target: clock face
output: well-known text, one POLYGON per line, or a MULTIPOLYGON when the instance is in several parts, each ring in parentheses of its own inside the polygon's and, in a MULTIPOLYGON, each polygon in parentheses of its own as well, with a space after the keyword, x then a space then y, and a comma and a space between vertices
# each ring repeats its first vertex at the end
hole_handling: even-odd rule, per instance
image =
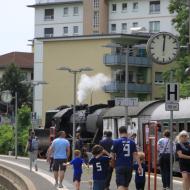
POLYGON ((12 100, 12 95, 9 93, 11 92, 5 91, 3 93, 2 91, 1 100, 6 103, 10 103, 12 100))
POLYGON ((150 38, 147 44, 147 51, 148 55, 152 60, 152 61, 156 63, 163 64, 171 63, 177 56, 179 52, 179 43, 177 39, 173 34, 165 32, 161 32, 155 35, 150 38))

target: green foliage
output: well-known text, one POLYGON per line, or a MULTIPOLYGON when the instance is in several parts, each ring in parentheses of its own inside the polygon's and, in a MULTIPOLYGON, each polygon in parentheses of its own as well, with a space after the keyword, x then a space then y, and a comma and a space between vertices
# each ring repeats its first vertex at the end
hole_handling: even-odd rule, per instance
POLYGON ((169 10, 171 14, 172 13, 177 14, 175 18, 172 21, 176 29, 179 33, 180 35, 179 39, 181 43, 182 44, 186 44, 188 40, 188 26, 189 24, 188 13, 189 15, 188 10, 187 1, 185 0, 170 0, 169 10))
MULTIPOLYGON (((190 60, 190 55, 188 55, 182 54, 181 57, 178 58, 176 62, 176 67, 175 65, 172 69, 173 74, 172 77, 172 82, 176 82, 180 83, 180 97, 189 97, 190 95, 190 76, 186 74, 185 73, 186 68, 190 67, 189 66, 190 60)), ((165 82, 170 82, 170 76, 171 70, 170 70, 163 73, 163 77, 165 82)))
POLYGON ((15 92, 17 92, 18 106, 20 107, 22 104, 22 102, 26 102, 27 103, 31 102, 31 98, 29 95, 29 87, 26 86, 20 83, 25 79, 25 77, 21 70, 13 63, 6 68, 6 69, 1 79, 0 80, 0 91, 9 90, 10 90, 13 96, 15 95, 15 92))
MULTIPOLYGON (((30 122, 30 115, 31 109, 26 105, 22 105, 22 107, 18 110, 17 129, 17 134, 18 140, 17 138, 18 146, 17 144, 18 155, 25 155, 25 149, 27 142, 29 134, 29 129, 31 125, 30 122)), ((3 154, 7 154, 10 150, 14 151, 15 142, 14 133, 15 128, 9 125, 3 125, 1 126, 0 127, 0 153, 3 154)))
POLYGON ((9 125, 1 125, 0 128, 0 153, 2 154, 6 154, 9 152, 7 151, 13 150, 14 146, 14 136, 13 138, 14 134, 13 127, 9 125))
POLYGON ((31 108, 25 104, 23 104, 19 110, 18 108, 18 124, 21 129, 25 128, 30 126, 30 120, 31 108))

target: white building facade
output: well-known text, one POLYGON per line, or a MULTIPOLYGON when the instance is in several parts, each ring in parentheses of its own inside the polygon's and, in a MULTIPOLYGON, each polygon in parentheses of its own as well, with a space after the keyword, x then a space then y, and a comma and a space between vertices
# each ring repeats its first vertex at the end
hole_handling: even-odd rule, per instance
POLYGON ((135 28, 143 31, 141 32, 148 32, 154 33, 162 31, 166 31, 174 34, 178 34, 171 22, 175 15, 169 13, 168 8, 169 4, 169 0, 100 0, 84 0, 44 0, 42 1, 36 1, 36 4, 28 7, 35 7, 35 38, 43 38, 67 36, 82 35, 100 34, 117 33, 122 33, 129 34, 135 32, 135 28))

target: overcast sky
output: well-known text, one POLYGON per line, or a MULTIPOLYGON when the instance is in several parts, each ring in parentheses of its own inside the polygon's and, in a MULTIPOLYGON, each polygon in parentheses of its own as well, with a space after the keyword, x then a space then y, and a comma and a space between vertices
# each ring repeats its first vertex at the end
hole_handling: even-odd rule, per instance
POLYGON ((30 8, 26 6, 28 5, 35 4, 35 0, 3 0, 1 1, 0 10, 0 27, 1 25, 0 34, 0 55, 14 51, 27 52, 31 52, 31 46, 27 45, 31 43, 27 40, 32 40, 34 37, 34 8, 30 8))

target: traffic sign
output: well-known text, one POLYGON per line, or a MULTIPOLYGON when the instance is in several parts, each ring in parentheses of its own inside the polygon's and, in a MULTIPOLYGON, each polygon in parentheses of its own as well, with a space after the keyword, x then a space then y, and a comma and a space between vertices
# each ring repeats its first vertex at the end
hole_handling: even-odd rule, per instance
POLYGON ((168 111, 179 111, 179 103, 167 103, 166 101, 165 106, 165 110, 168 111))
POLYGON ((115 105, 118 106, 127 106, 131 107, 138 106, 138 98, 115 98, 115 105))
POLYGON ((179 101, 179 84, 177 83, 166 83, 166 93, 165 102, 168 103, 178 103, 179 101))

